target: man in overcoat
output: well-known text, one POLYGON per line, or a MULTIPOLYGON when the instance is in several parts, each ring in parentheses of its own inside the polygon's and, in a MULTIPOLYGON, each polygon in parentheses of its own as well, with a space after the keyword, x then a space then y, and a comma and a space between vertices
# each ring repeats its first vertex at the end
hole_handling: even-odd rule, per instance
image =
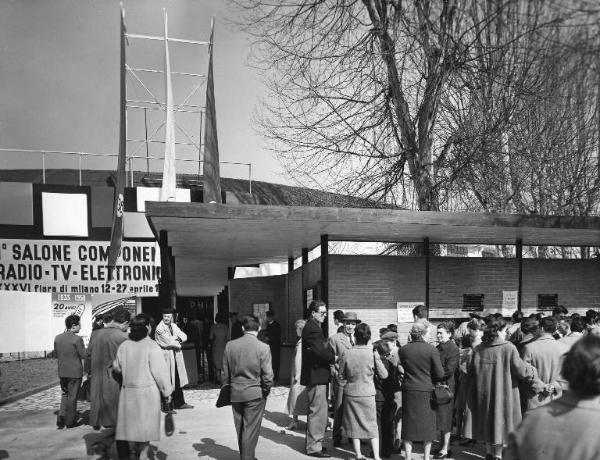
MULTIPOLYGON (((107 428, 105 436, 93 446, 105 455, 115 441, 115 429, 117 421, 120 384, 113 375, 112 367, 119 345, 128 338, 126 333, 131 316, 129 311, 120 306, 104 315, 105 327, 96 331, 94 338, 90 343, 89 352, 91 359, 91 401, 90 420, 89 424, 95 427, 103 426, 107 428)), ((116 445, 120 457, 127 456, 129 451, 127 442, 117 440, 116 445)))
POLYGON ((282 332, 281 326, 275 319, 275 311, 269 310, 266 315, 267 319, 267 324, 265 334, 268 340, 268 344, 271 352, 273 372, 275 380, 279 380, 279 375, 281 350, 282 332))
POLYGON ((540 319, 540 325, 542 333, 538 339, 525 345, 523 349, 523 360, 527 363, 532 365, 536 369, 539 380, 527 393, 527 411, 548 403, 557 398, 562 394, 562 387, 564 383, 560 373, 564 356, 570 348, 565 344, 553 337, 557 327, 557 320, 553 317, 545 317, 540 319))
POLYGON ((267 397, 273 384, 273 374, 270 349, 268 345, 257 339, 259 327, 259 321, 254 316, 245 316, 242 323, 244 335, 227 343, 224 352, 222 370, 222 385, 231 384, 231 402, 241 460, 255 460, 255 452, 267 397))
POLYGON ((322 324, 327 314, 326 304, 319 300, 314 300, 309 304, 308 311, 309 318, 302 332, 302 361, 301 384, 306 386, 309 405, 309 409, 307 417, 306 446, 307 455, 320 458, 327 458, 331 456, 324 451, 323 443, 327 421, 327 411, 328 407, 326 391, 331 375, 329 366, 335 362, 335 355, 333 351, 328 345, 322 330, 322 324))
POLYGON ((57 419, 57 426, 60 430, 65 427, 70 428, 75 426, 77 419, 77 397, 81 384, 83 373, 83 368, 82 361, 86 356, 85 350, 82 338, 76 334, 80 331, 80 317, 77 315, 70 315, 65 320, 66 331, 56 336, 54 342, 54 348, 58 361, 58 372, 62 394, 58 418, 57 419))
POLYGON ((333 443, 334 447, 339 447, 342 442, 342 431, 343 401, 343 388, 338 379, 339 361, 346 351, 354 346, 354 333, 356 326, 360 321, 355 312, 346 312, 342 318, 343 329, 330 337, 328 341, 329 345, 335 353, 335 364, 331 366, 333 383, 333 394, 332 396, 334 409, 333 432, 333 443))
POLYGON ((187 336, 177 325, 173 320, 174 309, 163 309, 162 320, 156 328, 155 339, 157 343, 163 350, 164 357, 170 372, 171 383, 174 388, 172 395, 173 404, 176 409, 189 409, 194 407, 185 402, 182 387, 188 384, 188 379, 182 351, 181 350, 183 342, 187 341, 187 336))

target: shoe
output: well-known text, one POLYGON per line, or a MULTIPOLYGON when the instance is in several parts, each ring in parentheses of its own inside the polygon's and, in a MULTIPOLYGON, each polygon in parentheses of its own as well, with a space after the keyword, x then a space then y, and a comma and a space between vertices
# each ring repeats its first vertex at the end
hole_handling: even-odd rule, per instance
POLYGON ((451 457, 452 453, 452 451, 451 450, 447 450, 449 451, 445 453, 438 452, 432 457, 435 459, 445 459, 451 457))
POLYGON ((182 409, 192 409, 195 407, 189 404, 185 403, 184 404, 178 407, 175 408, 179 410, 182 409))
POLYGON ((325 452, 316 452, 308 454, 306 454, 310 457, 321 458, 332 458, 330 457, 332 456, 325 452))
POLYGON ((66 426, 65 425, 64 417, 59 416, 57 419, 57 421, 56 425, 58 429, 62 429, 66 426))
POLYGON ((494 456, 491 454, 486 454, 485 459, 486 460, 494 460, 494 456))
POLYGON ((474 445, 476 442, 476 441, 471 439, 467 439, 467 440, 460 442, 459 445, 465 447, 474 445))
POLYGON ((75 422, 75 423, 68 425, 66 425, 67 430, 68 429, 77 427, 82 425, 82 423, 80 422, 75 422))

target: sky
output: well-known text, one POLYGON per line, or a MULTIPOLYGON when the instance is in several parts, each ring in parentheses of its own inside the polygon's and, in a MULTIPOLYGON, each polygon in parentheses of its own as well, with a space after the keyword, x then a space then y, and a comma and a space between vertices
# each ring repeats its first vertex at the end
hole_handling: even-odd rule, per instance
MULTIPOLYGON (((100 153, 116 153, 118 148, 119 114, 119 0, 0 0, 0 148, 37 149, 100 153)), ((226 20, 230 14, 224 0, 124 0, 128 33, 163 36, 163 8, 167 9, 169 37, 202 41, 209 40, 211 19, 215 16, 214 67, 220 161, 252 163, 252 179, 279 183, 290 183, 281 166, 253 128, 253 113, 264 90, 260 76, 245 63, 249 47, 244 35, 226 20)), ((171 71, 207 74, 208 52, 205 46, 170 44, 171 71)), ((130 39, 127 51, 127 64, 134 68, 163 69, 163 43, 130 39)), ((128 114, 128 138, 145 139, 145 124, 150 137, 155 130, 155 139, 164 139, 164 130, 160 127, 165 114, 155 110, 147 110, 145 123, 143 110, 129 109, 128 114)), ((173 76, 174 103, 180 104, 196 85, 202 85, 187 103, 203 106, 206 80, 193 77, 173 76)), ((176 141, 198 143, 200 127, 199 114, 177 114, 176 121, 183 130, 176 129, 176 141)), ((0 152, 0 168, 41 167, 41 155, 0 152)), ((164 96, 164 84, 162 75, 136 72, 148 89, 161 101, 164 96)), ((128 75, 128 99, 148 100, 152 97, 132 76, 128 75)), ((77 157, 47 155, 46 167, 77 168, 77 157)), ((83 168, 116 169, 116 158, 84 159, 83 168)), ((226 177, 248 177, 248 166, 222 165, 221 174, 226 177)), ((196 147, 182 146, 177 148, 179 158, 198 159, 196 147)), ((146 155, 145 143, 128 142, 128 154, 146 155)), ((197 163, 179 161, 178 172, 196 172, 197 163)), ((161 156, 164 150, 163 144, 154 143, 149 146, 149 156, 161 156)), ((135 160, 134 169, 143 171, 147 166, 145 160, 135 160)), ((150 170, 162 170, 162 162, 156 161, 150 164, 150 170)))

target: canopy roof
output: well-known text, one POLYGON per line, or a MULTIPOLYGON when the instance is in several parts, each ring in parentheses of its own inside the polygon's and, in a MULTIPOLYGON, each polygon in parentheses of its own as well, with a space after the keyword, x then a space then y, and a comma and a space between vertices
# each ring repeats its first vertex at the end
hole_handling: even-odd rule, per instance
POLYGON ((519 215, 503 214, 430 212, 382 209, 307 207, 160 202, 146 202, 146 216, 154 233, 158 239, 160 231, 167 231, 169 245, 175 258, 176 286, 179 295, 214 295, 221 291, 227 280, 227 267, 287 261, 289 257, 299 257, 303 248, 313 248, 320 244, 320 236, 326 234, 331 241, 422 242, 426 237, 433 243, 478 244, 515 244, 518 238, 526 245, 600 246, 600 217, 519 215))

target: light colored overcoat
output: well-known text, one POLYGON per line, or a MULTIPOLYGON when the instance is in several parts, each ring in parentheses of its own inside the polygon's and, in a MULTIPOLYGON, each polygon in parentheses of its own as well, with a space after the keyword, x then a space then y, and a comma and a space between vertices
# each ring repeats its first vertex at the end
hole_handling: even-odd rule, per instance
POLYGON ((117 421, 117 412, 120 388, 119 384, 112 375, 112 367, 119 345, 127 339, 127 334, 116 326, 109 324, 105 328, 97 330, 94 340, 90 342, 89 352, 91 359, 91 386, 90 397, 91 401, 90 420, 89 425, 94 426, 115 426, 117 421))
POLYGON ((114 364, 115 370, 121 372, 123 377, 123 383, 119 398, 118 417, 116 433, 116 439, 137 442, 156 441, 160 439, 160 428, 161 412, 159 391, 165 396, 169 396, 173 390, 169 375, 169 371, 161 349, 154 341, 147 337, 139 341, 127 340, 120 345, 114 364))
POLYGON ((187 341, 187 336, 175 323, 171 323, 173 334, 162 320, 156 328, 155 338, 156 342, 163 350, 163 355, 169 369, 171 385, 175 386, 175 371, 176 367, 179 375, 180 387, 183 387, 189 383, 181 348, 181 343, 187 341), (179 338, 181 341, 176 340, 179 338))
POLYGON ((554 386, 555 390, 553 394, 537 391, 533 388, 527 391, 527 410, 533 409, 548 403, 553 399, 557 399, 562 393, 564 379, 560 375, 565 353, 569 350, 568 346, 560 341, 556 340, 550 334, 542 336, 536 340, 525 345, 522 354, 523 360, 536 368, 538 378, 545 384, 550 384, 554 386))
POLYGON ((469 371, 470 377, 470 387, 468 391, 468 396, 473 417, 473 439, 493 444, 504 444, 508 433, 514 430, 521 421, 521 414, 520 399, 517 381, 522 380, 534 381, 536 376, 534 368, 522 361, 515 346, 511 343, 498 338, 490 344, 480 344, 475 348, 469 371))

